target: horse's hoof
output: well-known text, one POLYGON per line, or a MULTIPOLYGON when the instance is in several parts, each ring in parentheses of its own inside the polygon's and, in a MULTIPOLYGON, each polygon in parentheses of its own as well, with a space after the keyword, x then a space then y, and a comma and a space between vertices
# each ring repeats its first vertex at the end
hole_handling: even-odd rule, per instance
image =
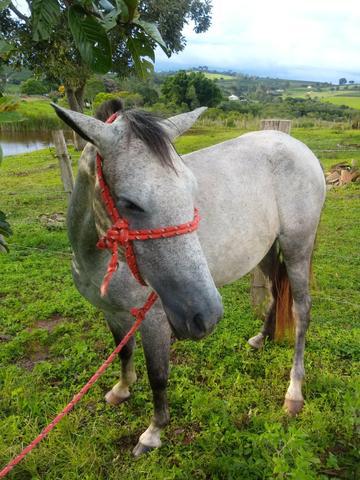
POLYGON ((300 413, 303 408, 304 404, 304 400, 293 400, 286 398, 285 399, 283 407, 288 415, 293 417, 300 413))
POLYGON ((155 448, 157 448, 158 447, 153 447, 144 445, 144 444, 139 441, 138 443, 133 450, 133 452, 132 452, 135 458, 137 458, 144 454, 145 454, 149 452, 155 448))
POLYGON ((126 396, 120 396, 113 392, 113 389, 106 393, 105 398, 105 399, 107 403, 115 406, 118 405, 122 403, 130 398, 130 393, 126 396))
POLYGON ((253 337, 248 340, 248 344, 254 349, 260 349, 263 347, 264 343, 264 337, 260 332, 259 334, 253 337))

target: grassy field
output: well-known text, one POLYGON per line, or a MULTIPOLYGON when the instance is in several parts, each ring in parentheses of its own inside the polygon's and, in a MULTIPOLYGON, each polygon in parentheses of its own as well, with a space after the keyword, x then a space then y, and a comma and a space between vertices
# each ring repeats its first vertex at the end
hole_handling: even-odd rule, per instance
MULTIPOLYGON (((233 80, 237 78, 234 76, 224 74, 220 73, 201 72, 194 71, 194 72, 198 73, 202 73, 206 76, 205 77, 211 80, 223 80, 225 81, 229 80, 233 80)), ((191 73, 191 71, 190 71, 186 73, 191 73)))
POLYGON ((345 105, 351 108, 360 109, 360 90, 352 90, 350 89, 346 90, 342 89, 338 91, 329 90, 325 90, 317 92, 314 90, 309 90, 302 88, 294 88, 286 91, 285 96, 289 96, 305 98, 305 97, 316 98, 320 100, 325 102, 329 102, 338 105, 345 105))
POLYGON ((7 112, 0 112, 0 129, 30 130, 49 129, 58 126, 58 128, 61 124, 50 104, 50 100, 47 98, 39 96, 18 97, 19 105, 15 111, 7 112))
MULTIPOLYGON (((179 342, 172 346, 172 367, 169 388, 171 423, 165 432, 163 448, 135 461, 130 452, 152 416, 152 403, 141 348, 136 351, 136 365, 139 378, 130 401, 118 408, 111 408, 104 403, 103 394, 118 380, 119 366, 114 364, 68 417, 7 477, 14 480, 223 479, 357 479, 358 452, 359 370, 360 359, 359 334, 360 297, 359 284, 360 186, 352 185, 329 191, 321 222, 314 262, 316 285, 313 291, 312 323, 309 331, 305 361, 307 373, 304 389, 306 401, 304 411, 295 419, 289 419, 281 409, 292 359, 292 347, 286 344, 267 344, 262 352, 252 352, 245 341, 258 330, 261 324, 250 309, 248 276, 222 290, 226 316, 212 335, 199 343, 179 342)), ((91 375, 114 347, 101 314, 87 303, 74 288, 70 273, 70 249, 64 228, 48 229, 40 222, 40 215, 66 212, 66 199, 61 189, 57 161, 50 149, 38 153, 6 158, 1 168, 2 208, 7 212, 14 231, 10 254, 0 256, 1 285, 0 354, 0 468, 33 438, 72 397, 91 375)), ((360 131, 293 129, 293 135, 306 141, 318 154, 326 167, 345 159, 360 158, 359 152, 352 145, 360 144, 360 131), (340 145, 349 151, 332 152, 340 145)), ((177 141, 178 150, 183 153, 235 136, 241 132, 233 129, 213 131, 199 127, 177 141)), ((75 166, 78 154, 71 152, 75 166)))
POLYGON ((343 95, 324 97, 324 99, 322 100, 339 105, 345 105, 352 108, 359 109, 360 111, 360 94, 359 92, 359 96, 347 96, 343 95))

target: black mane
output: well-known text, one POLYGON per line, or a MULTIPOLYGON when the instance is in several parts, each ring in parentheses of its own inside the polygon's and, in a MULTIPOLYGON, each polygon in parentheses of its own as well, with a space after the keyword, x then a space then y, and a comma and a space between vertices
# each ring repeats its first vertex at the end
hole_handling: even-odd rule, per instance
POLYGON ((162 120, 160 117, 145 111, 139 110, 123 110, 123 105, 120 99, 106 101, 100 105, 94 116, 103 121, 114 113, 119 112, 127 123, 129 129, 129 133, 143 141, 153 154, 158 157, 162 165, 174 168, 171 152, 171 143, 170 138, 161 124, 162 120))

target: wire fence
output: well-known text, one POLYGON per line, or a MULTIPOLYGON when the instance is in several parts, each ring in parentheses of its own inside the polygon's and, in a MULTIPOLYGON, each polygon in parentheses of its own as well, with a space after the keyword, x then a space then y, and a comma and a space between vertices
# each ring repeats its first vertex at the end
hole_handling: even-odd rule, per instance
MULTIPOLYGON (((62 257, 67 260, 71 259, 73 255, 71 251, 62 250, 45 248, 33 247, 26 246, 13 243, 10 246, 11 249, 15 247, 14 253, 24 253, 24 252, 40 254, 48 257, 51 256, 58 256, 62 257)), ((339 303, 360 310, 360 302, 356 303, 339 297, 347 293, 340 291, 335 292, 332 296, 328 294, 315 289, 310 293, 314 301, 320 300, 321 301, 326 301, 332 303, 339 303)), ((10 253, 13 252, 10 249, 10 253)))
MULTIPOLYGON (((71 249, 65 250, 49 248, 48 246, 40 247, 27 246, 16 243, 10 243, 10 254, 32 254, 43 255, 47 257, 56 256, 70 261, 72 255, 71 249)), ((65 199, 69 194, 57 186, 53 188, 40 188, 29 190, 21 190, 1 192, 8 197, 13 197, 18 201, 17 197, 20 195, 31 196, 56 199, 65 199)), ((338 298, 345 293, 337 291, 335 295, 331 296, 321 291, 313 291, 312 296, 314 300, 325 301, 332 303, 338 303, 360 309, 360 303, 355 303, 343 298, 338 298)), ((2 172, 1 176, 29 176, 35 173, 43 173, 47 171, 58 167, 57 162, 45 167, 28 168, 26 169, 18 168, 2 172)), ((335 253, 335 254, 324 253, 315 251, 315 257, 326 259, 330 259, 336 263, 337 261, 351 263, 356 263, 360 258, 360 254, 352 254, 351 257, 335 253)), ((311 149, 316 153, 360 153, 360 146, 352 146, 329 149, 315 148, 311 149)), ((55 229, 62 228, 61 225, 46 227, 39 218, 35 220, 31 219, 19 221, 12 219, 13 226, 43 225, 44 228, 55 229)), ((45 153, 37 154, 33 161, 36 162, 40 159, 57 159, 57 154, 49 147, 49 152, 45 153)), ((337 246, 339 241, 350 242, 354 242, 354 238, 336 235, 336 240, 337 246)), ((344 203, 343 205, 336 204, 336 211, 343 212, 348 210, 348 206, 344 203)), ((78 160, 80 153, 70 154, 70 158, 74 161, 78 160)), ((331 239, 322 241, 327 245, 332 243, 331 239)))
POLYGON ((28 191, 22 190, 3 192, 1 193, 4 195, 10 196, 25 195, 36 195, 57 194, 67 195, 69 193, 67 192, 66 192, 62 189, 44 189, 40 190, 32 190, 28 191))
POLYGON ((29 252, 30 253, 32 252, 40 254, 40 253, 46 255, 58 255, 65 256, 71 258, 73 254, 71 250, 50 249, 46 246, 47 247, 35 247, 27 246, 15 243, 10 243, 9 246, 10 250, 10 254, 13 253, 29 252))

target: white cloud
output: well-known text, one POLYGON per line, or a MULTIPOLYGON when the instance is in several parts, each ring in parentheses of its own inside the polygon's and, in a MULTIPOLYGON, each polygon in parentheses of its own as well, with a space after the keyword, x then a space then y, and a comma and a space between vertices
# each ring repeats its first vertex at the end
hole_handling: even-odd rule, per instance
POLYGON ((213 0, 213 24, 207 33, 198 35, 193 32, 190 25, 186 27, 184 32, 188 43, 184 51, 168 60, 159 50, 157 57, 162 69, 171 68, 172 65, 206 65, 247 71, 256 70, 304 70, 322 72, 346 72, 360 78, 360 0, 303 0, 299 2, 288 0, 275 0, 271 1, 261 0, 213 0))

